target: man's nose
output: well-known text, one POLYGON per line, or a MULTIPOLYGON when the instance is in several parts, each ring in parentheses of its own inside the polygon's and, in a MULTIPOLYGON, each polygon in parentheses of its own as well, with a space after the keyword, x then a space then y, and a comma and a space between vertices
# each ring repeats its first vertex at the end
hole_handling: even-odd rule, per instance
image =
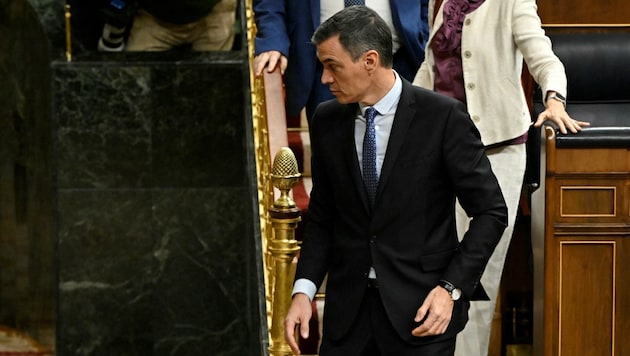
POLYGON ((326 84, 328 85, 332 83, 333 82, 333 78, 328 71, 329 70, 324 69, 322 73, 321 80, 322 84, 326 84))

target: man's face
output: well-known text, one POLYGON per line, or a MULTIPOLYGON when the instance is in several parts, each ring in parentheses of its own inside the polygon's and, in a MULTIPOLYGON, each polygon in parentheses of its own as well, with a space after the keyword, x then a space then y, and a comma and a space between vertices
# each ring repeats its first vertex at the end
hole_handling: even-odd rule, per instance
POLYGON ((317 54, 319 59, 323 65, 323 71, 321 79, 322 83, 328 85, 333 95, 337 98, 338 102, 345 104, 359 102, 367 95, 370 87, 370 77, 363 56, 354 63, 349 52, 340 44, 338 36, 334 36, 320 43, 317 47, 317 54))

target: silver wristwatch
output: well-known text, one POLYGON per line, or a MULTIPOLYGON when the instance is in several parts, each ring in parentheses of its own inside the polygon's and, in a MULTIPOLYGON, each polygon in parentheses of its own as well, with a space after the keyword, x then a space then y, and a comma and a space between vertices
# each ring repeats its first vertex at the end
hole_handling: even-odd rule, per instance
POLYGON ((547 97, 545 101, 545 106, 546 104, 546 103, 549 99, 553 99, 562 103, 565 108, 566 108, 566 98, 560 94, 556 93, 555 93, 548 96, 547 97))

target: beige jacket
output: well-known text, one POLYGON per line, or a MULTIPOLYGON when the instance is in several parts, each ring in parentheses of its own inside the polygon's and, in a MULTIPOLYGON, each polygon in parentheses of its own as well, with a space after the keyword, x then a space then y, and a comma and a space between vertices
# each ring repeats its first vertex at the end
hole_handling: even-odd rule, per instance
MULTIPOLYGON (((549 91, 555 91, 566 96, 566 76, 563 64, 553 52, 551 42, 542 29, 535 0, 486 0, 483 4, 465 18, 462 31, 462 62, 468 111, 480 132, 485 146, 518 137, 527 131, 531 122, 531 118, 521 83, 522 64, 524 59, 535 81, 540 85, 543 94, 549 91)), ((425 59, 415 77, 414 84, 433 90, 434 59, 431 47, 427 46, 425 59)), ((435 26, 431 26, 431 33, 429 43, 443 22, 441 8, 435 19, 435 26)), ((433 14, 434 0, 430 0, 429 15, 433 14)))

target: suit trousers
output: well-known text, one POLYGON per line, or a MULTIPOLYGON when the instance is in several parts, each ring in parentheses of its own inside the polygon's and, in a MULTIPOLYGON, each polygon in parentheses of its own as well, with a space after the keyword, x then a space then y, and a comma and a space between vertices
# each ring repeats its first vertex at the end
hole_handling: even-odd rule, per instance
POLYGON ((186 24, 172 24, 161 21, 142 9, 141 8, 135 16, 126 46, 126 51, 166 51, 184 45, 190 45, 194 51, 228 51, 232 49, 235 35, 234 28, 237 4, 237 0, 222 0, 215 6, 210 14, 194 22, 186 24))
MULTIPOLYGON (((455 337, 445 341, 418 346, 409 344, 401 339, 393 327, 384 309, 378 289, 369 287, 363 299, 357 319, 348 335, 341 340, 333 342, 327 339, 324 331, 324 335, 319 353, 320 356, 447 356, 454 356, 455 346, 455 337)), ((408 317, 413 318, 415 314, 408 317)), ((324 329, 328 326, 324 325, 324 329)))

